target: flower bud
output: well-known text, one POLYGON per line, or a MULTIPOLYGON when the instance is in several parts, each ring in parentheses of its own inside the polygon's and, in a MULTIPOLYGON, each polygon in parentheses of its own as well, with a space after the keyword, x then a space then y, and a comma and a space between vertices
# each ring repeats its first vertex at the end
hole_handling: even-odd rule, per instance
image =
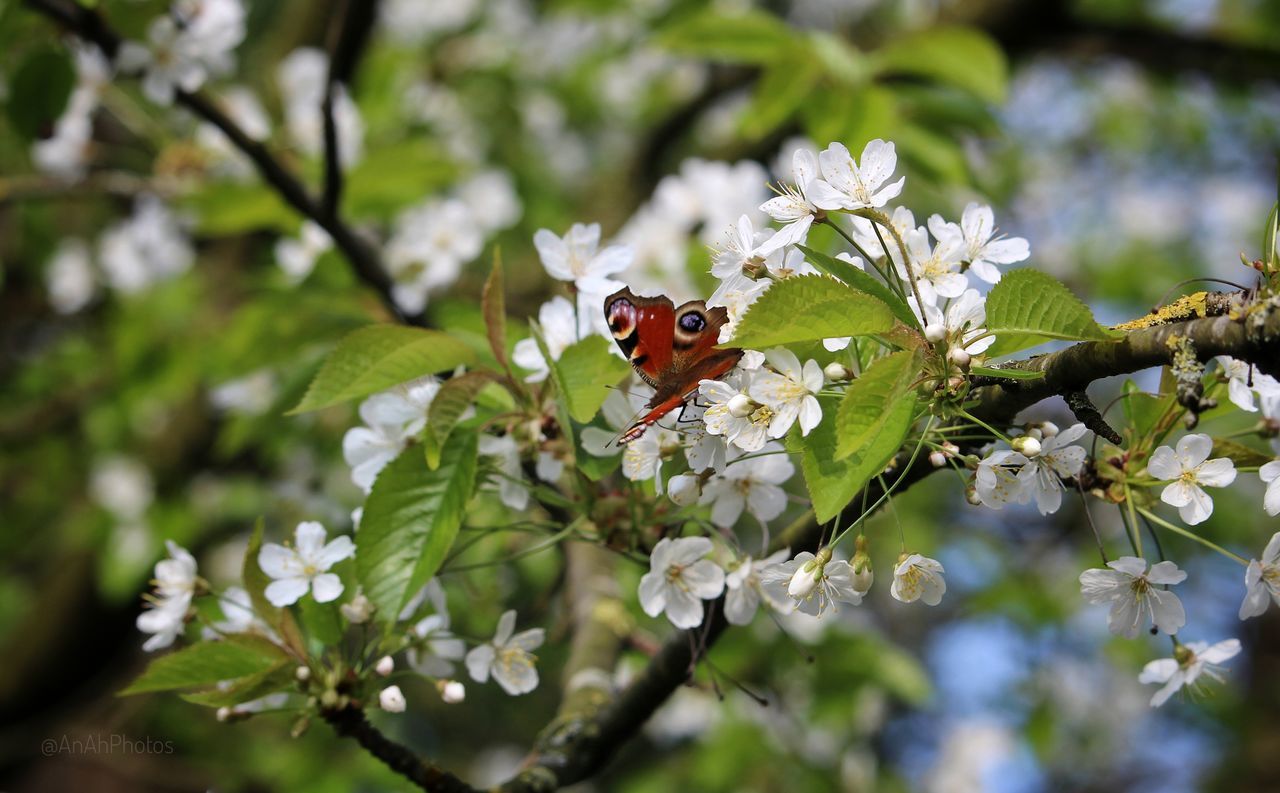
POLYGON ((447 704, 457 704, 464 701, 466 692, 464 684, 456 680, 437 680, 436 685, 443 701, 447 704))
POLYGON ((755 404, 753 400, 745 394, 740 393, 733 396, 727 403, 728 411, 730 415, 736 418, 745 418, 749 416, 755 408, 755 404))
POLYGON ((306 666, 298 666, 295 671, 295 678, 300 682, 306 682, 310 680, 311 676, 311 669, 306 666))
POLYGON ((837 361, 833 361, 824 368, 824 375, 828 382, 835 382, 846 381, 852 379, 852 373, 848 367, 837 361))
POLYGON ((1033 425, 1026 428, 1025 435, 1036 440, 1042 440, 1043 436, 1041 430, 1038 426, 1033 425))
POLYGON ((924 334, 926 339, 934 344, 942 341, 946 338, 946 327, 941 323, 930 323, 924 329, 924 334))
POLYGON ((1041 453, 1041 445, 1038 439, 1025 435, 1012 439, 1011 446, 1013 450, 1020 453, 1029 458, 1033 458, 1037 456, 1041 453))
POLYGON ((851 566, 853 570, 853 589, 864 596, 870 589, 874 580, 874 576, 871 559, 867 550, 867 540, 865 535, 859 535, 856 541, 855 553, 851 561, 851 566))
POLYGON ((1041 431, 1043 438, 1051 438, 1056 436, 1060 431, 1058 427, 1055 423, 1049 421, 1045 421, 1040 423, 1039 427, 1041 431))
POLYGON ((930 464, 935 468, 940 468, 945 466, 947 462, 947 455, 941 451, 935 450, 930 453, 928 457, 930 464))
POLYGON ((966 487, 965 494, 966 501, 971 505, 976 506, 981 506, 982 502, 981 498, 977 492, 975 486, 972 482, 966 487))
POLYGON ((948 353, 948 359, 954 364, 962 370, 967 370, 971 362, 971 355, 961 347, 954 347, 948 353))
POLYGON ((379 704, 380 708, 388 712, 395 713, 400 713, 404 711, 406 707, 406 701, 403 694, 398 686, 393 685, 383 689, 379 694, 379 704))
POLYGON ((219 722, 226 722, 230 720, 233 714, 232 708, 224 706, 218 708, 216 712, 216 717, 219 722))
POLYGON ((822 568, 815 559, 806 561, 793 575, 788 585, 788 596, 799 599, 804 598, 810 595, 816 587, 822 575, 822 568))
POLYGON ((351 624, 364 624, 372 616, 374 608, 372 603, 363 593, 359 593, 347 603, 342 604, 339 608, 341 615, 351 624))
POLYGON ((949 457, 954 457, 959 455, 960 451, 959 447, 955 444, 949 441, 944 441, 941 445, 943 452, 949 457))
POLYGON ((395 666, 394 661, 390 655, 385 655, 378 660, 374 668, 376 673, 383 677, 389 676, 393 671, 395 666))
POLYGON ((337 706, 339 698, 337 691, 332 688, 327 688, 321 695, 319 701, 321 706, 326 709, 331 709, 337 706))
POLYGON ((668 495, 673 502, 681 506, 686 506, 696 503, 702 494, 702 485, 701 478, 695 474, 686 473, 673 476, 668 483, 668 495))

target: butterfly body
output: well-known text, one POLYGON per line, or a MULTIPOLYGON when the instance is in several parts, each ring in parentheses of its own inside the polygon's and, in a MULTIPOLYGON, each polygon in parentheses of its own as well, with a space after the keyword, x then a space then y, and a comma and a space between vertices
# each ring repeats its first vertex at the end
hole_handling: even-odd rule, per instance
POLYGON ((697 391, 701 380, 719 378, 734 367, 743 354, 741 349, 717 349, 720 330, 727 320, 726 308, 720 307, 708 309, 703 301, 691 301, 676 307, 667 297, 638 297, 626 287, 605 299, 604 310, 612 335, 640 377, 656 390, 646 407, 648 411, 626 430, 617 442, 621 445, 636 439, 661 418, 682 405, 697 391))

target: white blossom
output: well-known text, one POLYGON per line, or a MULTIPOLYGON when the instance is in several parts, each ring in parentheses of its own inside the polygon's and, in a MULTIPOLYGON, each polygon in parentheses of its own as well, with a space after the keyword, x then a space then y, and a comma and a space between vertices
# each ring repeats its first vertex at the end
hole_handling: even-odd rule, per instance
POLYGON ((154 483, 149 469, 138 460, 120 455, 114 455, 95 461, 90 474, 90 493, 94 501, 108 511, 119 521, 127 523, 140 521, 154 499, 154 483))
POLYGON ((865 145, 858 164, 843 144, 834 141, 818 156, 822 179, 811 181, 806 197, 816 206, 827 210, 853 210, 883 206, 901 193, 906 177, 886 185, 897 165, 896 151, 893 143, 875 139, 865 145))
POLYGON ((312 273, 317 257, 333 248, 332 238, 320 225, 308 219, 302 225, 298 238, 283 238, 277 241, 274 250, 276 261, 291 283, 299 283, 312 273))
POLYGON ((508 610, 500 618, 494 637, 491 642, 472 649, 466 656, 466 666, 473 680, 481 683, 486 682, 491 674, 505 692, 514 696, 531 692, 537 687, 539 680, 534 663, 536 659, 532 652, 544 643, 545 631, 541 628, 529 629, 513 635, 516 619, 516 611, 508 610))
MULTIPOLYGON (((284 106, 285 124, 291 138, 301 151, 309 157, 319 157, 325 148, 323 104, 328 82, 328 57, 324 51, 311 47, 301 47, 293 51, 280 62, 276 76, 284 106)), ((350 168, 359 162, 363 155, 364 123, 354 102, 343 85, 335 86, 333 114, 337 136, 339 161, 344 168, 350 168)))
POLYGON ((76 43, 71 45, 77 80, 61 115, 54 124, 53 134, 32 144, 31 157, 33 164, 40 170, 61 179, 70 181, 82 178, 88 166, 91 152, 94 114, 98 106, 102 93, 113 75, 112 65, 97 46, 89 43, 76 43))
POLYGON ((94 296, 96 281, 88 245, 79 238, 66 238, 61 241, 47 264, 45 278, 50 304, 58 314, 72 314, 83 308, 94 296))
POLYGON ((454 667, 453 662, 463 659, 466 649, 463 640, 455 637, 450 630, 450 617, 446 610, 423 618, 414 625, 413 632, 418 640, 408 652, 409 665, 420 673, 432 677, 440 678, 452 674, 454 667))
POLYGON ((274 373, 268 368, 263 368, 239 378, 222 383, 209 390, 209 403, 218 410, 245 415, 260 415, 269 409, 276 399, 278 391, 274 373))
POLYGON ((788 604, 791 609, 817 618, 840 602, 856 605, 861 604, 862 596, 854 587, 852 567, 844 560, 832 560, 830 548, 823 548, 819 556, 809 552, 801 552, 789 561, 764 568, 760 571, 760 581, 770 602, 788 604))
POLYGON ((1147 562, 1140 557, 1124 556, 1107 563, 1107 569, 1090 569, 1083 572, 1079 578, 1085 600, 1092 604, 1111 604, 1108 625, 1112 633, 1134 639, 1148 617, 1157 629, 1171 635, 1185 624, 1185 613, 1179 598, 1171 592, 1156 587, 1179 584, 1186 579, 1187 574, 1170 561, 1162 561, 1147 569, 1147 562))
POLYGON ((1222 374, 1228 378, 1228 395, 1231 402, 1241 409, 1248 412, 1256 412, 1258 408, 1255 402, 1255 393, 1264 399, 1280 396, 1280 382, 1275 378, 1260 371, 1249 362, 1222 355, 1214 358, 1221 368, 1222 374))
POLYGON ((392 291, 396 304, 407 312, 418 313, 425 307, 430 292, 452 285, 461 273, 463 265, 475 259, 483 250, 484 236, 479 226, 473 221, 470 208, 457 198, 437 199, 433 198, 399 213, 393 232, 385 247, 386 264, 394 282, 392 291))
POLYGON ((942 565, 936 560, 913 552, 900 560, 894 570, 894 576, 890 591, 894 598, 907 604, 919 600, 930 606, 938 605, 946 591, 946 583, 943 575, 945 571, 942 565))
POLYGON ((379 9, 379 26, 396 43, 407 46, 416 45, 435 35, 456 31, 467 26, 475 17, 482 5, 476 0, 452 0, 444 3, 426 2, 419 0, 386 0, 379 9))
POLYGON ((485 434, 479 438, 479 454, 493 458, 496 469, 495 483, 501 500, 509 509, 522 510, 528 506, 529 492, 523 480, 519 451, 514 437, 510 435, 496 436, 485 434))
POLYGON ((1056 512, 1061 505, 1063 487, 1060 479, 1078 476, 1087 455, 1084 447, 1073 445, 1086 431, 1085 425, 1078 423, 1041 442, 1028 438, 1039 447, 1035 454, 1027 444, 1023 446, 1028 455, 1017 451, 995 452, 980 463, 976 478, 977 491, 985 503, 996 508, 1011 500, 1022 502, 1033 495, 1039 511, 1044 515, 1056 512), (1008 481, 1009 467, 1016 467, 1016 484, 1008 481))
POLYGON ((792 183, 781 186, 781 195, 762 204, 759 209, 784 226, 764 246, 762 252, 767 253, 786 246, 803 243, 816 216, 822 212, 809 194, 820 174, 818 161, 813 152, 801 146, 794 151, 792 165, 792 183))
POLYGON ((790 603, 779 603, 773 600, 773 593, 764 591, 761 578, 762 571, 783 563, 790 555, 789 550, 785 548, 757 561, 748 555, 741 558, 736 565, 726 575, 725 580, 726 590, 724 608, 725 619, 732 625, 745 625, 751 623, 763 597, 769 606, 783 611, 790 603))
POLYGON ((664 612, 675 627, 685 629, 701 626, 704 616, 701 600, 719 597, 725 586, 725 572, 713 562, 704 558, 712 549, 712 542, 704 537, 687 537, 678 539, 664 538, 654 547, 650 557, 650 571, 642 577, 639 587, 639 601, 644 612, 653 618, 664 612))
POLYGON ((131 218, 115 223, 104 232, 99 241, 99 259, 109 287, 127 294, 137 293, 160 281, 177 276, 189 269, 194 262, 195 252, 183 229, 186 220, 178 218, 156 197, 148 195, 138 199, 131 218))
POLYGON ((1030 496, 1027 488, 1028 481, 1018 477, 1017 472, 1007 466, 1022 463, 1026 460, 1025 456, 1011 450, 995 450, 980 462, 974 476, 974 490, 979 500, 983 505, 993 509, 1000 509, 1008 503, 1025 503, 1030 496))
POLYGON ((295 531, 295 544, 293 548, 274 543, 266 543, 261 548, 258 557, 259 566, 273 581, 267 585, 264 594, 273 605, 281 607, 293 604, 310 591, 318 604, 336 600, 343 592, 343 584, 337 575, 327 571, 334 565, 355 555, 356 547, 349 536, 340 536, 325 544, 326 530, 319 522, 307 521, 298 524, 295 531))
MULTIPOLYGON (((211 172, 242 182, 252 179, 256 174, 252 161, 215 125, 203 122, 196 130, 196 141, 209 156, 210 160, 209 168, 211 172)), ((218 105, 226 114, 251 140, 262 142, 267 140, 271 133, 270 118, 252 90, 243 86, 235 86, 221 93, 217 99, 218 105)))
MULTIPOLYGON (((911 258, 911 265, 922 300, 927 304, 937 305, 938 298, 956 298, 962 296, 968 285, 968 280, 960 270, 962 251, 961 239, 954 237, 945 237, 931 244, 927 230, 921 227, 907 232, 904 241, 911 258)), ((908 278, 905 266, 895 258, 898 274, 904 280, 908 278)))
POLYGON ((625 286, 609 277, 627 268, 632 262, 633 254, 628 246, 615 245, 599 250, 601 228, 598 224, 583 225, 579 223, 574 225, 561 237, 546 229, 540 229, 534 236, 534 243, 546 272, 555 279, 572 282, 580 291, 596 293, 612 292, 625 286))
POLYGON ((137 617, 136 626, 140 631, 153 635, 143 644, 143 651, 150 652, 170 646, 183 630, 197 582, 196 563, 194 557, 187 551, 171 541, 165 543, 170 557, 157 563, 154 570, 155 594, 149 597, 151 607, 137 617))
POLYGON ((1164 684, 1153 696, 1150 703, 1153 708, 1164 704, 1172 695, 1185 686, 1193 686, 1202 674, 1220 682, 1222 678, 1220 665, 1240 653, 1241 645, 1237 639, 1229 639, 1212 645, 1205 642, 1196 642, 1176 646, 1174 657, 1155 660, 1147 663, 1139 677, 1139 682, 1146 684, 1164 684))
POLYGON ((1259 469, 1259 477, 1267 486, 1264 497, 1264 509, 1268 515, 1275 516, 1280 514, 1280 460, 1274 460, 1263 465, 1259 469))
POLYGON ((1161 501, 1178 508, 1181 519, 1189 525, 1201 523, 1213 513, 1213 500, 1202 487, 1226 487, 1234 481, 1237 473, 1233 462, 1228 458, 1208 459, 1213 447, 1213 440, 1206 434, 1191 434, 1179 439, 1175 449, 1165 446, 1157 447, 1148 463, 1147 472, 1158 480, 1174 480, 1162 490, 1161 501))
MULTIPOLYGON (((562 296, 556 296, 539 307, 538 320, 544 343, 554 362, 558 361, 563 351, 573 344, 596 332, 591 320, 592 312, 601 314, 599 305, 603 300, 587 302, 593 296, 579 293, 576 311, 573 302, 562 296)), ((549 367, 535 338, 530 337, 518 341, 513 347, 512 360, 518 366, 533 373, 525 377, 525 382, 542 382, 549 375, 549 367)), ((617 346, 611 344, 611 349, 617 346)))
POLYGON ((129 40, 122 44, 117 55, 117 66, 126 71, 145 69, 143 92, 156 104, 171 105, 176 90, 192 92, 200 88, 210 76, 229 72, 234 62, 232 53, 245 37, 245 12, 239 0, 178 0, 171 14, 158 17, 149 24, 147 47, 129 40))
POLYGON ((969 263, 969 269, 981 280, 994 284, 1000 280, 1001 273, 996 265, 1007 265, 1026 260, 1030 256, 1029 241, 1020 237, 997 236, 994 221, 994 214, 989 206, 971 203, 966 206, 959 225, 945 221, 938 214, 929 217, 928 226, 935 238, 941 239, 947 236, 957 236, 962 244, 962 258, 969 263))
POLYGON ((1280 606, 1280 531, 1271 537, 1260 559, 1252 559, 1247 566, 1245 577, 1246 594, 1237 614, 1241 620, 1260 615, 1265 612, 1268 606, 1268 596, 1280 606))
POLYGON ((707 432, 713 435, 720 436, 743 451, 751 452, 760 450, 768 440, 768 431, 773 418, 773 410, 751 399, 748 393, 754 373, 738 369, 720 380, 701 380, 699 390, 700 398, 710 404, 702 415, 707 432))
POLYGON ((908 296, 908 303, 925 328, 927 336, 931 328, 939 327, 943 328, 943 338, 951 349, 961 349, 972 356, 982 355, 995 341, 995 337, 986 330, 985 298, 973 289, 966 289, 960 296, 947 304, 945 311, 934 305, 925 304, 923 312, 920 311, 914 296, 908 296))
POLYGON ((763 523, 778 517, 785 510, 787 502, 786 492, 780 486, 795 474, 795 466, 780 444, 772 441, 761 448, 758 456, 737 460, 730 458, 724 470, 714 475, 704 483, 699 503, 712 505, 711 523, 723 528, 732 527, 746 510, 763 523))
POLYGON ((713 251, 711 274, 720 279, 726 279, 736 275, 742 275, 746 267, 753 264, 763 264, 766 246, 773 240, 768 234, 759 234, 755 231, 750 217, 744 213, 739 219, 737 223, 731 227, 727 238, 723 244, 713 251))
POLYGON ((442 701, 448 704, 457 704, 465 701, 466 690, 464 684, 456 680, 443 680, 438 682, 438 689, 441 695, 442 701))
POLYGON ((772 370, 762 370, 753 377, 748 396, 772 410, 768 433, 771 438, 780 438, 798 421, 803 436, 807 434, 821 422, 822 410, 816 397, 825 383, 822 368, 815 360, 810 359, 802 367, 796 355, 788 349, 780 347, 766 351, 766 359, 772 370))
POLYGON ((487 234, 511 227, 520 219, 523 211, 522 203, 509 173, 498 169, 486 169, 473 174, 455 188, 456 197, 468 207, 474 222, 482 231, 487 234))
POLYGON ((352 481, 366 493, 370 491, 379 472, 400 454, 410 439, 416 436, 425 425, 427 411, 440 388, 440 382, 431 375, 400 385, 370 397, 360 405, 359 414, 365 425, 348 430, 343 439, 343 457, 352 470, 352 481))

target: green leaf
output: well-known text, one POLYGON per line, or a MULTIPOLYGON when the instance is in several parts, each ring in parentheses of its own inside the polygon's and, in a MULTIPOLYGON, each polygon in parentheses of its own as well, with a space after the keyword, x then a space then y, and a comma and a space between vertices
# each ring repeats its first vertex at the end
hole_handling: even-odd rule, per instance
POLYGON ((997 342, 990 354, 994 356, 1014 352, 1050 339, 1110 341, 1122 337, 1121 333, 1104 328, 1095 321, 1089 308, 1065 286, 1047 274, 1030 268, 1023 268, 1007 272, 990 292, 986 301, 987 329, 997 334, 997 342))
POLYGON ((972 28, 939 26, 895 38, 883 48, 872 54, 879 76, 899 74, 923 77, 959 88, 993 104, 1001 104, 1007 95, 1008 67, 1003 51, 987 34, 972 28))
POLYGON ((793 432, 786 438, 789 450, 800 453, 801 467, 818 523, 826 522, 838 515, 844 508, 873 477, 879 475, 901 446, 911 428, 916 406, 913 392, 910 397, 897 400, 884 413, 883 426, 875 439, 859 453, 842 460, 835 459, 838 442, 836 424, 839 405, 835 396, 819 396, 823 409, 823 421, 805 437, 793 432))
POLYGON ((325 647, 333 647, 341 642, 343 634, 343 626, 337 602, 319 603, 312 597, 304 597, 299 602, 302 620, 308 636, 318 641, 325 647))
POLYGON ((428 412, 427 423, 423 437, 427 464, 433 470, 439 467, 441 454, 447 440, 463 414, 484 387, 493 381, 493 374, 481 369, 451 378, 444 383, 432 401, 428 412))
POLYGON ((1044 372, 1040 371, 1011 368, 1006 369, 983 366, 971 366, 969 371, 970 375, 991 377, 1022 381, 1036 380, 1044 378, 1044 372))
POLYGON ((867 293, 858 291, 831 277, 813 275, 788 278, 774 284, 752 304, 740 321, 731 346, 758 349, 799 342, 835 337, 867 335, 886 332, 893 327, 893 314, 885 303, 867 293))
POLYGON ((55 123, 63 113, 76 82, 75 72, 66 53, 53 49, 39 49, 27 55, 17 67, 9 83, 6 101, 8 116, 15 130, 29 142, 52 134, 55 123))
POLYGON ((357 574, 365 595, 377 606, 379 619, 392 624, 405 603, 438 569, 455 540, 463 519, 465 507, 474 490, 477 467, 477 434, 472 431, 455 431, 441 454, 439 466, 433 471, 427 466, 421 449, 411 445, 381 471, 365 504, 360 530, 357 534, 357 574))
POLYGON ((1264 230, 1261 259, 1264 263, 1273 267, 1280 265, 1280 259, 1277 255, 1277 235, 1280 230, 1280 202, 1274 204, 1267 218, 1264 230))
POLYGON ((755 87, 752 101, 743 113, 740 128, 743 136, 750 140, 759 140, 775 130, 791 118, 809 97, 822 72, 821 65, 806 53, 796 53, 791 57, 773 62, 769 65, 755 87))
POLYGON ((943 183, 966 183, 970 181, 969 167, 965 154, 954 136, 940 134, 919 124, 907 123, 897 130, 894 139, 904 160, 931 180, 943 183))
POLYGON ((1163 397, 1147 393, 1140 388, 1133 380, 1126 380, 1123 386, 1121 403, 1125 417, 1136 438, 1141 438, 1152 432, 1175 398, 1172 394, 1163 397))
POLYGON ((1254 449, 1241 443, 1232 440, 1220 438, 1213 438, 1213 445, 1210 458, 1227 457, 1233 461, 1237 467, 1246 467, 1255 468, 1267 464, 1274 459, 1272 455, 1254 449))
POLYGON ((593 335, 571 345, 564 350, 556 363, 559 376, 557 382, 561 385, 570 417, 580 423, 587 423, 596 415, 611 389, 629 372, 629 365, 623 360, 610 352, 611 343, 602 337, 593 335))
POLYGON ((212 688, 208 690, 181 695, 182 699, 192 703, 212 707, 232 706, 257 699, 282 690, 292 690, 294 685, 296 664, 291 664, 287 658, 281 658, 273 665, 257 673, 239 678, 228 688, 212 688))
POLYGON ((797 44, 795 34, 781 18, 759 11, 730 14, 707 10, 680 18, 659 33, 657 39, 659 44, 675 52, 706 59, 737 63, 768 64, 780 59, 797 44))
POLYGON ((853 287, 858 290, 868 293, 886 304, 897 318, 910 327, 919 328, 919 321, 910 309, 907 303, 880 280, 849 263, 799 244, 798 248, 805 254, 807 259, 819 269, 853 287))
POLYGON ((296 212, 288 206, 276 191, 260 183, 210 182, 181 201, 182 207, 196 218, 198 233, 210 236, 225 236, 260 230, 270 230, 292 235, 297 233, 299 226, 296 212))
POLYGON ((420 200, 423 195, 454 183, 458 171, 449 156, 423 136, 412 136, 400 142, 389 145, 370 147, 359 164, 353 168, 345 181, 348 186, 343 199, 344 208, 348 214, 360 217, 368 215, 385 217, 408 205, 420 200))
POLYGON ((446 333, 392 324, 378 324, 361 328, 346 336, 326 358, 303 399, 290 413, 295 414, 314 410, 369 395, 422 376, 453 369, 457 366, 475 362, 475 354, 469 347, 446 333))
POLYGON ((248 634, 241 634, 217 641, 203 641, 155 659, 133 683, 120 692, 121 696, 150 692, 211 685, 223 680, 240 678, 257 674, 274 667, 288 658, 284 651, 266 639, 248 634))
POLYGON ((841 84, 840 90, 863 84, 870 76, 870 68, 867 57, 844 37, 825 31, 810 31, 806 46, 821 65, 826 74, 841 84))
POLYGON ((857 89, 820 91, 810 95, 802 107, 802 113, 806 130, 813 140, 842 142, 854 153, 860 152, 867 142, 875 138, 891 138, 900 127, 899 122, 898 100, 894 93, 880 86, 872 84, 857 89))
POLYGON ((864 373, 849 385, 840 404, 836 421, 837 443, 835 457, 839 461, 855 454, 860 454, 875 442, 881 432, 890 429, 885 421, 886 414, 893 410, 896 403, 907 398, 914 400, 911 390, 920 370, 920 361, 913 352, 900 351, 876 360, 864 373))

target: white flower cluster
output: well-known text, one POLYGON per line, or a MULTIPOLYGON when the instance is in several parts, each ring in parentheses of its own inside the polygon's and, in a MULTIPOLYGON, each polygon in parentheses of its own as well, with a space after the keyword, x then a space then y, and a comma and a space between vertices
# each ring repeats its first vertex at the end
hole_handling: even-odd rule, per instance
POLYGON ((143 91, 156 104, 170 105, 177 90, 192 92, 203 86, 210 76, 228 74, 234 66, 233 53, 245 37, 245 12, 240 0, 177 0, 169 14, 155 18, 148 27, 148 45, 126 40, 121 46, 116 59, 119 68, 127 72, 144 70, 143 91))

